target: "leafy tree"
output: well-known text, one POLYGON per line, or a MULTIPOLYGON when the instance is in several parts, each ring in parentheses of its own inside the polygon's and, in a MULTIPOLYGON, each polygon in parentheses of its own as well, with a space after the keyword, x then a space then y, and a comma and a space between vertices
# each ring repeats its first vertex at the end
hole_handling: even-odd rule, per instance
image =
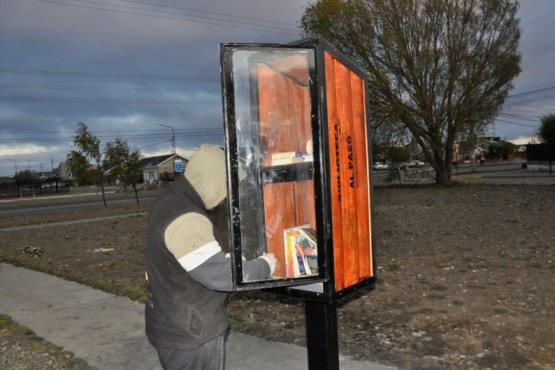
POLYGON ((16 174, 14 178, 15 181, 18 187, 25 186, 35 186, 38 182, 39 178, 36 172, 29 170, 24 170, 26 171, 21 171, 16 174))
POLYGON ((131 185, 134 191, 137 205, 139 204, 139 199, 137 189, 137 184, 141 177, 142 161, 142 157, 139 150, 131 150, 128 145, 127 141, 121 138, 117 138, 114 142, 107 142, 104 153, 104 168, 110 169, 111 173, 122 181, 125 186, 131 185))
POLYGON ((512 156, 515 152, 516 145, 510 142, 504 142, 501 144, 502 158, 503 160, 507 160, 511 159, 511 154, 512 156))
POLYGON ((75 151, 71 151, 67 157, 67 163, 68 167, 71 172, 74 179, 76 183, 81 184, 96 184, 97 177, 95 169, 91 166, 86 157, 79 152, 75 151))
POLYGON ((409 131, 422 150, 424 156, 435 170, 437 183, 445 184, 450 182, 454 141, 475 134, 492 122, 512 86, 511 81, 520 73, 518 45, 520 37, 519 21, 516 17, 518 2, 514 0, 317 0, 306 8, 301 24, 307 36, 321 35, 368 72, 370 108, 374 126, 396 122, 402 123, 409 131))
POLYGON ((541 120, 541 125, 537 133, 537 134, 542 141, 551 145, 551 146, 555 146, 555 114, 548 114, 550 115, 543 116, 541 120))
POLYGON ((490 143, 489 149, 488 156, 490 160, 508 160, 510 155, 514 153, 515 145, 512 143, 503 141, 499 143, 490 143))
POLYGON ((545 149, 548 155, 549 163, 550 173, 552 173, 552 162, 555 157, 555 114, 548 114, 550 115, 543 116, 541 120, 541 124, 537 134, 544 144, 545 145, 545 149))
POLYGON ((88 171, 92 171, 95 174, 96 182, 100 188, 102 193, 102 199, 105 207, 107 207, 103 180, 104 170, 102 164, 102 155, 100 149, 100 139, 90 133, 86 124, 81 122, 77 124, 76 134, 73 137, 73 144, 76 149, 68 154, 68 166, 74 175, 80 178, 84 177, 88 171), (89 165, 91 161, 95 164, 94 168, 89 165))
POLYGON ((387 124, 382 124, 374 125, 372 132, 372 144, 374 161, 385 161, 388 163, 394 164, 394 159, 388 154, 391 154, 391 148, 400 146, 408 140, 406 129, 397 122, 390 122, 387 124))

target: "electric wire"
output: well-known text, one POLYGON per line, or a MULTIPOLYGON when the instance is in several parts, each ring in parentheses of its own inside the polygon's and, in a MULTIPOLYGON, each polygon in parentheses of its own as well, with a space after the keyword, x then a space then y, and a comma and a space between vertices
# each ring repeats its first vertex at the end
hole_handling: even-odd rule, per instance
POLYGON ((177 9, 181 10, 190 11, 197 13, 206 14, 210 14, 227 17, 231 17, 233 19, 243 19, 257 21, 266 23, 270 23, 283 25, 287 26, 296 27, 297 25, 292 23, 276 21, 272 20, 248 17, 216 12, 181 7, 171 6, 161 4, 144 2, 131 0, 121 0, 125 2, 134 3, 148 5, 173 9, 177 9))
POLYGON ((54 102, 77 103, 92 103, 113 104, 115 103, 120 104, 124 103, 135 104, 197 104, 203 105, 212 104, 221 104, 221 101, 210 101, 170 99, 159 99, 157 100, 153 99, 149 100, 143 99, 120 99, 84 98, 60 98, 38 97, 10 96, 0 96, 0 100, 8 101, 31 102, 54 102))
POLYGON ((193 81, 220 82, 220 78, 206 77, 180 76, 147 75, 133 74, 98 73, 94 72, 57 71, 53 70, 41 70, 27 69, 8 67, 0 67, 0 72, 44 75, 53 76, 73 76, 82 77, 105 78, 117 78, 136 79, 159 80, 166 80, 179 81, 177 80, 193 81))
POLYGON ((221 91, 214 89, 213 90, 193 88, 178 88, 180 89, 165 88, 132 87, 120 87, 98 86, 68 85, 54 85, 36 84, 32 85, 30 84, 8 83, 0 83, 0 87, 20 89, 44 89, 59 90, 82 91, 95 91, 99 90, 102 91, 125 92, 178 92, 189 91, 213 93, 221 91))
POLYGON ((39 2, 90 9, 127 14, 145 16, 157 18, 196 23, 231 28, 251 30, 269 33, 291 35, 298 35, 298 32, 292 33, 294 32, 279 27, 271 26, 263 26, 251 23, 239 21, 228 21, 220 19, 212 19, 208 17, 196 16, 189 16, 185 14, 176 14, 172 12, 139 8, 89 1, 81 1, 81 2, 104 6, 118 7, 131 10, 112 9, 79 4, 73 4, 50 0, 34 0, 39 2), (177 18, 174 16, 178 16, 191 17, 191 19, 177 18), (197 18, 209 19, 207 21, 202 21, 197 18), (141 13, 140 11, 149 12, 147 13, 141 13), (153 13, 160 13, 161 15, 153 13), (227 22, 225 24, 220 22, 227 22))

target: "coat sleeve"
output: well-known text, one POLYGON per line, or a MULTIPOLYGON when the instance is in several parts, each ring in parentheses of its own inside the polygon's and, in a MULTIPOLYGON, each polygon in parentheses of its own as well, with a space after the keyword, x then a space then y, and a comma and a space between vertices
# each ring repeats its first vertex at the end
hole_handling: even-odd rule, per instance
MULTIPOLYGON (((196 213, 189 213, 176 218, 165 230, 165 242, 168 249, 192 278, 210 289, 218 291, 230 291, 232 287, 231 259, 223 253, 221 247, 215 238, 211 221, 204 216, 196 213)), ((264 259, 257 258, 249 261, 243 261, 243 274, 246 281, 263 279, 269 277, 271 269, 268 263, 264 259)))

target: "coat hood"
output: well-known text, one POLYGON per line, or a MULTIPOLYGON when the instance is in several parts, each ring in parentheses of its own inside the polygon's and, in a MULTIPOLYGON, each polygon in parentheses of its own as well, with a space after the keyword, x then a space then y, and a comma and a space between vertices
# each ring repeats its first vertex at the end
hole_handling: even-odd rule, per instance
POLYGON ((202 144, 197 152, 195 152, 185 168, 184 176, 193 186, 203 201, 206 209, 211 209, 219 205, 227 196, 226 168, 225 167, 225 155, 223 150, 219 146, 208 144, 202 144))

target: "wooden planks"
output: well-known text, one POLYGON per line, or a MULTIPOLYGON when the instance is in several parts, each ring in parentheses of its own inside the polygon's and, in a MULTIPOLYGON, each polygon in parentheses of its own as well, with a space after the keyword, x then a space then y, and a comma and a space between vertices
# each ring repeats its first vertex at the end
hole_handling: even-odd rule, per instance
POLYGON ((364 102, 364 87, 362 79, 326 52, 325 57, 326 99, 328 119, 328 132, 330 175, 330 181, 335 289, 339 291, 373 275, 371 256, 370 189, 364 102))
MULTIPOLYGON (((293 75, 288 75, 286 65, 291 61, 287 58, 280 62, 275 60, 270 64, 260 64, 257 69, 258 75, 258 95, 260 118, 260 132, 261 150, 265 155, 262 162, 263 166, 271 166, 271 153, 305 151, 307 140, 312 140, 312 133, 310 116, 310 94, 308 86, 302 82, 308 80, 302 77, 302 63, 296 61, 293 75)), ((305 180, 303 181, 268 183, 263 186, 264 215, 267 251, 275 254, 279 262, 275 276, 284 276, 284 249, 283 230, 291 227, 309 224, 315 229, 314 180, 305 180)), ((308 65, 305 58, 304 72, 308 77, 308 65)))

